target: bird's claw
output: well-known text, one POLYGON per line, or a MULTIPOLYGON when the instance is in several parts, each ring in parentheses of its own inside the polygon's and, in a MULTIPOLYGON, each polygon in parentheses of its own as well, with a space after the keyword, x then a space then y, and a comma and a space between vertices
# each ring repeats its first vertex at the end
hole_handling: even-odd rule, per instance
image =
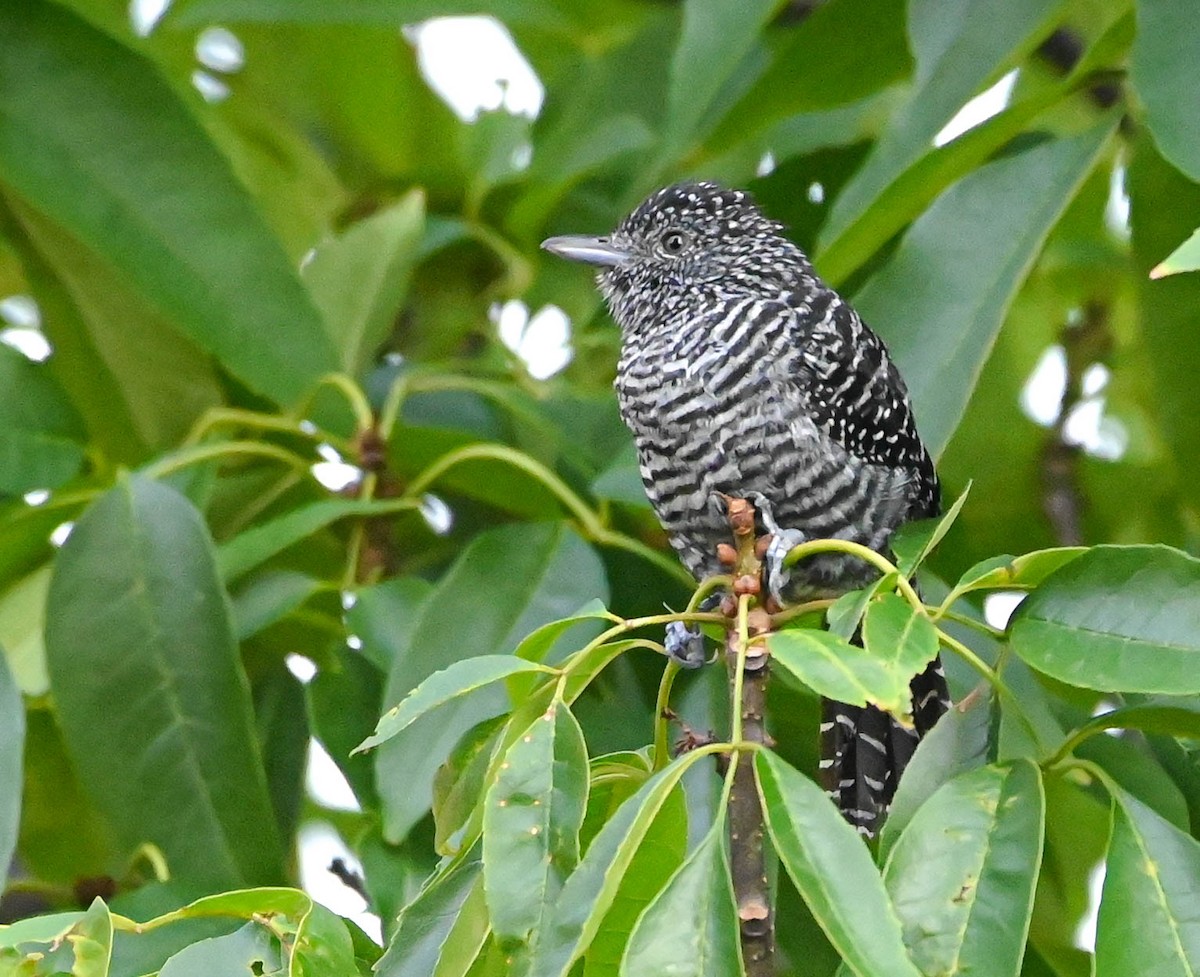
POLYGON ((675 661, 684 668, 695 669, 705 664, 707 660, 704 644, 704 636, 698 627, 691 626, 679 621, 673 621, 667 624, 664 645, 668 657, 675 661))
POLYGON ((780 605, 784 603, 782 593, 789 582, 791 574, 790 569, 784 566, 785 557, 793 548, 806 540, 806 536, 799 530, 781 528, 775 519, 771 503, 762 493, 753 492, 746 495, 755 505, 763 525, 771 536, 771 541, 763 558, 766 574, 767 589, 772 598, 780 605))

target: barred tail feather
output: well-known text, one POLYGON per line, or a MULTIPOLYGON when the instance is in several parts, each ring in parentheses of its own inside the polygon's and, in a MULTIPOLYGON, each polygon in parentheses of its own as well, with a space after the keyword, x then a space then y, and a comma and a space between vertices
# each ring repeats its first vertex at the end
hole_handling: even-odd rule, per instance
POLYGON ((899 781, 918 743, 951 705, 940 659, 935 659, 910 685, 913 698, 913 727, 905 727, 888 714, 872 706, 860 707, 829 700, 823 702, 820 771, 822 783, 849 823, 868 836, 873 836, 881 826, 899 781))

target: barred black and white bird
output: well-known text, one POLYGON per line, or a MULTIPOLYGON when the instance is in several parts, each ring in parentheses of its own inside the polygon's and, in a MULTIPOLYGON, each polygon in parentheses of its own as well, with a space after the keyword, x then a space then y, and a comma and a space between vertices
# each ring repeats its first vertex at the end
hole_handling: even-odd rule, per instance
MULTIPOLYGON (((730 533, 719 494, 755 498, 794 539, 842 538, 883 551, 897 526, 939 512, 940 489, 932 461, 919 436, 907 392, 884 344, 845 300, 818 278, 806 255, 756 205, 749 193, 708 183, 681 183, 653 193, 606 237, 554 237, 542 245, 553 254, 599 267, 597 282, 623 335, 616 382, 621 415, 635 436, 645 489, 681 560, 697 579, 721 572, 715 549, 730 533)), ((944 678, 937 660, 913 682, 914 729, 906 728, 875 708, 826 703, 822 725, 822 778, 847 819, 868 835, 874 831, 920 738, 949 705, 944 678)), ((787 590, 791 599, 842 593, 868 583, 875 571, 853 557, 830 553, 793 566, 787 590)))

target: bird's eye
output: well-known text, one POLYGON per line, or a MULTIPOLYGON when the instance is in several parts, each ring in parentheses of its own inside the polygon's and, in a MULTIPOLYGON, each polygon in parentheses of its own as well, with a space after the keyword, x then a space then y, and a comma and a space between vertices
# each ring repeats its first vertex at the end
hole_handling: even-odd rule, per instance
POLYGON ((683 233, 676 231, 670 231, 664 235, 662 242, 662 246, 665 252, 669 254, 676 255, 682 252, 686 244, 686 239, 683 233))

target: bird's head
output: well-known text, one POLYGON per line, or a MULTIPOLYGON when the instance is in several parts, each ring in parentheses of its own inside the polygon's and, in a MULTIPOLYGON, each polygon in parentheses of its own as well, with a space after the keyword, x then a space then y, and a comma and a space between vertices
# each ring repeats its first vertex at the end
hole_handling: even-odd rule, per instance
POLYGON ((748 192, 724 188, 712 182, 674 184, 652 194, 627 216, 610 235, 603 237, 562 236, 544 240, 542 247, 559 256, 598 267, 598 284, 620 326, 635 329, 646 316, 659 323, 669 322, 672 312, 681 312, 715 294, 753 293, 770 294, 795 286, 797 277, 811 275, 811 268, 798 248, 782 235, 782 226, 763 215, 748 192))

